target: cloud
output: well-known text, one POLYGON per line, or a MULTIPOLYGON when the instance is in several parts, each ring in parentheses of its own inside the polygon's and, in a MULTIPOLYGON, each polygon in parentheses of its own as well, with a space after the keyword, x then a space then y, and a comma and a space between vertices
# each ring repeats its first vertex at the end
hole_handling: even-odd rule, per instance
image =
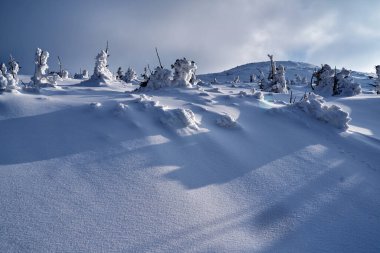
POLYGON ((377 45, 380 33, 377 27, 380 20, 376 12, 380 6, 380 1, 347 1, 343 2, 294 0, 284 1, 253 1, 249 0, 221 1, 212 0, 174 1, 165 0, 157 1, 120 1, 116 0, 104 1, 97 0, 89 1, 84 0, 80 1, 68 0, 64 2, 51 0, 22 1, 15 0, 6 2, 0 11, 0 16, 8 25, 2 28, 2 33, 9 35, 0 41, 0 57, 3 62, 11 51, 22 63, 24 72, 33 72, 33 55, 36 46, 42 47, 51 53, 50 68, 57 68, 55 58, 59 54, 70 71, 78 71, 80 67, 92 70, 95 56, 100 49, 105 47, 106 40, 109 40, 111 51, 110 66, 114 71, 119 65, 126 69, 129 65, 141 72, 145 64, 157 65, 154 47, 158 46, 164 65, 168 67, 178 57, 186 57, 197 62, 201 73, 219 71, 249 62, 267 60, 267 53, 273 53, 276 59, 302 61, 318 64, 325 63, 366 71, 371 71, 380 55, 377 45))

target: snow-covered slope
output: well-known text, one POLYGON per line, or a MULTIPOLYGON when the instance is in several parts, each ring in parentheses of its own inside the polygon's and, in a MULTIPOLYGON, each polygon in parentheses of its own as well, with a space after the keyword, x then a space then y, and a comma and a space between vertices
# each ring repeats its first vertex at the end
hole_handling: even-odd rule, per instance
MULTIPOLYGON (((213 81, 215 77, 219 82, 232 82, 236 76, 239 76, 242 82, 250 82, 250 75, 254 74, 258 76, 260 74, 259 70, 263 71, 267 77, 270 67, 270 62, 257 62, 255 63, 250 63, 246 64, 218 73, 213 73, 209 74, 199 75, 200 79, 207 81, 213 81)), ((281 65, 285 66, 287 78, 294 79, 295 74, 299 74, 303 77, 305 76, 310 81, 312 73, 318 66, 306 63, 290 61, 276 61, 276 65, 281 65)))
MULTIPOLYGON (((236 77, 239 76, 241 83, 248 83, 252 74, 259 76, 260 74, 260 70, 264 72, 266 78, 270 69, 270 62, 256 62, 246 64, 227 70, 218 73, 214 73, 199 75, 200 79, 206 82, 213 82, 216 77, 217 82, 224 83, 233 82, 236 77)), ((315 70, 321 67, 312 64, 300 62, 288 61, 276 61, 277 66, 282 65, 285 67, 286 73, 286 80, 294 80, 297 73, 301 78, 306 77, 307 82, 310 83, 312 74, 315 70)), ((373 74, 359 72, 352 70, 352 76, 354 77, 355 81, 360 83, 364 88, 373 88, 373 80, 369 79, 369 77, 373 77, 373 74)), ((336 70, 340 71, 339 66, 336 70)))
MULTIPOLYGON (((214 87, 194 88, 169 88, 143 92, 132 92, 136 86, 122 84, 105 87, 79 87, 73 79, 60 84, 60 89, 44 88, 40 94, 4 93, 0 97, 0 252, 379 252, 380 248, 380 170, 380 143, 379 120, 380 96, 371 93, 349 98, 328 98, 327 104, 339 105, 351 115, 348 131, 343 131, 300 110, 291 110, 281 101, 289 101, 289 95, 264 93, 265 100, 251 93, 251 86, 232 87, 222 84, 214 87)), ((302 65, 302 74, 314 70, 312 65, 302 65)), ((295 94, 303 94, 308 87, 294 87, 295 94)), ((237 72, 243 80, 248 71, 237 72)))

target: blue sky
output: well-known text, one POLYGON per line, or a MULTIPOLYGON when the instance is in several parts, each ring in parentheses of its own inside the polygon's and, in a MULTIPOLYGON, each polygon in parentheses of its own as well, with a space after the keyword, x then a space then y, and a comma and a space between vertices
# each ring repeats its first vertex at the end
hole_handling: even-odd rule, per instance
POLYGON ((110 46, 110 69, 115 72, 119 65, 126 69, 129 65, 141 73, 144 65, 149 64, 153 67, 158 65, 154 49, 158 46, 163 63, 167 68, 177 58, 186 57, 197 62, 200 73, 217 72, 246 63, 267 60, 267 53, 274 54, 276 60, 287 60, 302 61, 316 64, 327 63, 334 66, 373 72, 374 65, 380 64, 380 51, 379 47, 380 31, 378 27, 380 23, 380 1, 304 1, 300 0, 272 1, 237 0, 231 1, 202 0, 182 1, 153 1, 79 0, 10 0, 1 2, 0 17, 2 23, 0 45, 0 61, 6 61, 10 52, 20 61, 23 73, 32 73, 34 68, 33 61, 35 48, 39 47, 50 52, 49 66, 52 70, 57 69, 57 56, 61 56, 64 66, 71 72, 85 68, 92 72, 94 63, 94 58, 100 49, 104 48, 108 39, 110 46))

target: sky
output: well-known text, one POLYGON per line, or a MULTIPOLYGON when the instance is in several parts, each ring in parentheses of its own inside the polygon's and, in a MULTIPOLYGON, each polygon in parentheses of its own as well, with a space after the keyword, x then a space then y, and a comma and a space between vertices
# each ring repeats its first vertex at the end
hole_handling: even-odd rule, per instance
POLYGON ((351 1, 347 0, 289 0, 285 1, 271 0, 187 0, 143 0, 135 1, 123 0, 1 0, 0 19, 2 25, 0 31, 0 62, 7 62, 11 53, 20 63, 23 74, 32 74, 34 69, 34 53, 37 46, 50 53, 49 63, 50 70, 58 70, 58 55, 61 59, 64 67, 72 73, 86 68, 92 73, 96 54, 105 47, 108 39, 110 51, 109 66, 114 73, 120 65, 124 70, 132 66, 139 74, 148 63, 152 69, 158 64, 154 47, 158 47, 163 65, 168 68, 176 59, 185 57, 196 62, 198 66, 198 73, 218 72, 247 63, 268 60, 267 53, 274 54, 275 60, 288 60, 306 62, 318 65, 327 63, 333 66, 374 73, 374 66, 380 64, 380 14, 380 1, 374 0, 351 1))

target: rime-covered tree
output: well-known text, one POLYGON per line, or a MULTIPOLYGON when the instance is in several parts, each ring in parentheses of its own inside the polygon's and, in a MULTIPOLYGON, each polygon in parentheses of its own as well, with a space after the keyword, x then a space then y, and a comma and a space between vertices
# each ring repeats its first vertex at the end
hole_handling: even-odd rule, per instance
POLYGON ((5 64, 2 64, 0 74, 0 91, 10 91, 17 88, 18 80, 19 79, 14 78, 12 74, 8 72, 8 70, 5 64))
POLYGON ((336 75, 337 82, 336 95, 345 96, 352 96, 360 94, 362 90, 360 85, 359 83, 355 83, 354 80, 351 75, 351 71, 344 69, 346 68, 341 68, 343 69, 338 73, 336 75))
POLYGON ((2 63, 0 69, 1 67, 1 73, 4 77, 6 75, 8 71, 6 66, 5 63, 2 63))
POLYGON ((126 72, 124 76, 124 81, 128 83, 133 82, 131 81, 137 80, 137 73, 130 67, 129 67, 126 72))
POLYGON ((47 62, 49 57, 49 53, 46 51, 44 51, 39 48, 36 49, 35 58, 35 72, 33 77, 32 78, 33 84, 38 87, 43 86, 50 83, 47 77, 48 77, 48 72, 49 66, 48 68, 47 62))
POLYGON ((322 95, 327 96, 337 96, 335 95, 344 96, 353 96, 361 93, 361 89, 360 84, 354 82, 354 80, 351 76, 351 71, 344 69, 344 68, 338 73, 336 69, 332 69, 328 64, 324 64, 320 70, 316 71, 313 75, 316 79, 314 87, 315 92, 322 95))
POLYGON ((181 59, 177 59, 175 63, 171 65, 172 69, 174 69, 173 84, 174 86, 178 86, 183 87, 192 86, 191 80, 196 71, 197 67, 194 61, 190 61, 185 58, 181 59))
POLYGON ((99 54, 96 57, 94 72, 92 76, 91 75, 91 80, 98 81, 98 82, 107 84, 112 81, 114 81, 114 77, 112 73, 108 68, 108 57, 109 57, 108 53, 108 49, 106 50, 101 50, 99 54))
POLYGON ((119 67, 116 73, 117 74, 116 77, 117 80, 122 80, 124 76, 124 72, 121 67, 119 67))
POLYGON ((20 69, 20 67, 18 63, 12 56, 11 54, 9 62, 8 65, 9 63, 9 68, 10 72, 15 80, 17 80, 18 83, 18 73, 20 69))
POLYGON ((237 75, 234 79, 233 83, 240 83, 240 77, 238 76, 237 75))
POLYGON ((68 79, 69 77, 69 72, 66 70, 62 70, 60 76, 62 79, 68 79))
POLYGON ((272 85, 271 89, 273 92, 280 93, 286 93, 288 92, 287 87, 287 82, 285 76, 285 68, 283 65, 279 65, 276 69, 276 71, 273 77, 272 85))
POLYGON ((80 73, 75 73, 74 75, 74 79, 87 79, 89 78, 89 74, 88 70, 84 69, 83 71, 80 71, 80 73))
POLYGON ((376 90, 377 94, 380 94, 380 65, 376 65, 378 66, 375 66, 377 76, 378 76, 377 80, 375 82, 376 86, 376 90))
POLYGON ((280 65, 276 68, 276 63, 273 59, 273 55, 272 55, 267 54, 270 60, 270 68, 267 80, 261 79, 260 83, 260 87, 265 91, 279 93, 287 93, 288 91, 287 87, 287 83, 285 75, 285 70, 284 66, 280 65))

